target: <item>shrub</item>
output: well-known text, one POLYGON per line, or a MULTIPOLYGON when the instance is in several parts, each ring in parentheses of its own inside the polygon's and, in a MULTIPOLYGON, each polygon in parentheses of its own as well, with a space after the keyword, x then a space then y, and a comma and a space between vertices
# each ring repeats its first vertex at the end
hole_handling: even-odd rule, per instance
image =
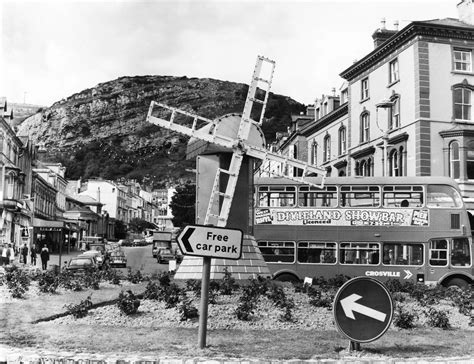
POLYGON ((449 321, 449 317, 448 317, 446 312, 441 310, 436 309, 432 307, 425 311, 425 315, 427 316, 427 322, 429 326, 434 327, 445 329, 449 329, 451 327, 449 321))
POLYGON ((451 287, 447 289, 447 296, 452 300, 453 304, 457 307, 459 312, 466 316, 470 316, 473 309, 473 290, 463 290, 456 287, 451 287))
POLYGON ((313 288, 313 289, 308 292, 309 298, 310 296, 309 303, 309 304, 315 307, 321 307, 326 308, 330 310, 332 309, 332 304, 334 296, 331 297, 331 295, 326 293, 327 294, 323 294, 322 291, 317 290, 313 288))
POLYGON ((238 288, 238 284, 236 282, 235 277, 234 279, 226 266, 224 269, 224 276, 222 282, 220 286, 220 293, 223 295, 230 295, 238 288))
POLYGON ((117 303, 117 305, 121 312, 127 315, 136 314, 140 305, 140 300, 135 296, 131 290, 129 290, 125 292, 124 291, 120 292, 117 303))
POLYGON ((77 305, 73 304, 65 305, 66 309, 67 309, 67 313, 73 315, 76 319, 79 318, 85 317, 88 313, 88 312, 92 305, 91 299, 91 295, 90 295, 84 300, 83 300, 78 304, 77 305))
POLYGON ((193 294, 197 297, 199 297, 201 292, 201 282, 200 280, 190 279, 188 280, 186 280, 186 290, 189 291, 193 292, 193 294))
POLYGON ((160 299, 160 288, 156 282, 150 281, 149 281, 145 289, 144 296, 142 296, 146 299, 156 300, 160 299))
POLYGON ((82 283, 80 278, 76 277, 72 272, 66 271, 62 271, 58 276, 58 278, 59 286, 63 287, 68 290, 79 291, 83 289, 82 283))
POLYGON ((132 283, 136 284, 141 282, 145 279, 144 278, 139 270, 137 270, 136 269, 135 274, 129 266, 128 268, 128 272, 127 279, 132 283))
POLYGON ((398 306, 395 313, 394 324, 397 327, 404 329, 411 329, 415 327, 414 323, 417 318, 417 316, 416 315, 405 310, 402 306, 398 306))
POLYGON ((116 285, 120 285, 122 277, 121 273, 118 271, 114 269, 106 269, 101 272, 101 280, 109 281, 111 283, 116 285))
POLYGON ((89 288, 93 288, 94 290, 98 290, 101 279, 101 272, 98 270, 94 268, 89 268, 91 269, 87 269, 83 276, 81 278, 84 287, 89 288))
POLYGON ((185 292, 181 289, 175 284, 171 284, 168 286, 160 287, 159 299, 165 302, 165 308, 172 308, 177 306, 182 296, 185 296, 185 292))
POLYGON ((239 304, 235 311, 235 313, 238 319, 244 321, 250 321, 255 309, 255 304, 252 302, 244 300, 239 300, 239 304))
POLYGON ((5 274, 3 279, 7 286, 13 298, 23 298, 25 292, 29 289, 30 279, 27 274, 14 265, 5 267, 5 274))
POLYGON ((185 321, 191 319, 197 318, 199 316, 198 309, 193 305, 192 304, 191 300, 187 298, 185 298, 178 307, 178 311, 180 315, 180 321, 185 321))
POLYGON ((171 282, 171 273, 169 272, 161 272, 158 277, 158 280, 161 286, 169 286, 171 282))
POLYGON ((38 283, 40 292, 47 293, 55 293, 59 284, 59 277, 52 271, 47 271, 40 276, 39 279, 38 283))

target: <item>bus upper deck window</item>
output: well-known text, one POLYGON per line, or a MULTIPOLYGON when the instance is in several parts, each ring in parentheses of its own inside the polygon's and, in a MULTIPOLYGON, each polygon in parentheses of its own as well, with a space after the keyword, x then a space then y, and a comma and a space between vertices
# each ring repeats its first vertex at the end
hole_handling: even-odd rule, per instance
POLYGON ((427 207, 453 208, 457 208, 462 206, 462 199, 459 193, 452 186, 444 185, 428 185, 427 190, 427 207))

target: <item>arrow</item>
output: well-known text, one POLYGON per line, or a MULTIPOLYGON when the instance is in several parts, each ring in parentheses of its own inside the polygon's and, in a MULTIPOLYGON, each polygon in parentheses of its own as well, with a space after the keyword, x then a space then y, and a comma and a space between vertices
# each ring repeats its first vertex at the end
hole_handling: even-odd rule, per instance
POLYGON ((385 321, 386 316, 383 312, 377 311, 366 306, 356 303, 356 301, 363 297, 355 293, 341 300, 340 302, 344 311, 345 315, 350 318, 355 320, 355 315, 354 317, 353 311, 357 312, 364 315, 375 319, 379 321, 385 321))
POLYGON ((406 273, 406 277, 405 275, 404 279, 408 279, 412 277, 414 275, 410 272, 412 271, 406 270, 403 271, 406 273))
POLYGON ((189 239, 192 234, 195 230, 195 228, 190 227, 185 233, 181 240, 185 248, 188 253, 192 253, 193 251, 193 250, 189 241, 189 239))

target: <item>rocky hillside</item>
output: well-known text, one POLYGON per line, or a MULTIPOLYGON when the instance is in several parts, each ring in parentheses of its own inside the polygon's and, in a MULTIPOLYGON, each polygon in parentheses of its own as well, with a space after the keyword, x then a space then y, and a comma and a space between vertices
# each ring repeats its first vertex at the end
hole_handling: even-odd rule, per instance
MULTIPOLYGON (((146 116, 152 100, 182 109, 212 119, 229 113, 242 111, 249 85, 209 79, 163 76, 126 77, 100 84, 93 88, 84 90, 58 102, 22 122, 18 127, 18 135, 28 135, 37 143, 44 144, 45 150, 44 160, 60 162, 67 167, 67 179, 99 177, 116 180, 121 177, 137 179, 145 184, 157 186, 170 181, 195 177, 185 170, 193 167, 195 161, 185 161, 186 138, 169 132, 146 122, 146 116)), ((263 128, 268 142, 274 137, 276 131, 285 131, 292 115, 304 110, 304 106, 288 97, 270 94, 263 128)))

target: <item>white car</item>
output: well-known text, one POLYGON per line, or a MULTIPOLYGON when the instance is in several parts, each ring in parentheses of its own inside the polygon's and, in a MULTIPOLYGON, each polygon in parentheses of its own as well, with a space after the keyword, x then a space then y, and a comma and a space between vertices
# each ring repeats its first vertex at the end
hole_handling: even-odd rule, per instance
POLYGON ((102 266, 104 262, 104 258, 102 252, 97 250, 88 250, 90 251, 86 251, 80 255, 85 256, 90 256, 94 257, 97 262, 100 268, 102 266))

